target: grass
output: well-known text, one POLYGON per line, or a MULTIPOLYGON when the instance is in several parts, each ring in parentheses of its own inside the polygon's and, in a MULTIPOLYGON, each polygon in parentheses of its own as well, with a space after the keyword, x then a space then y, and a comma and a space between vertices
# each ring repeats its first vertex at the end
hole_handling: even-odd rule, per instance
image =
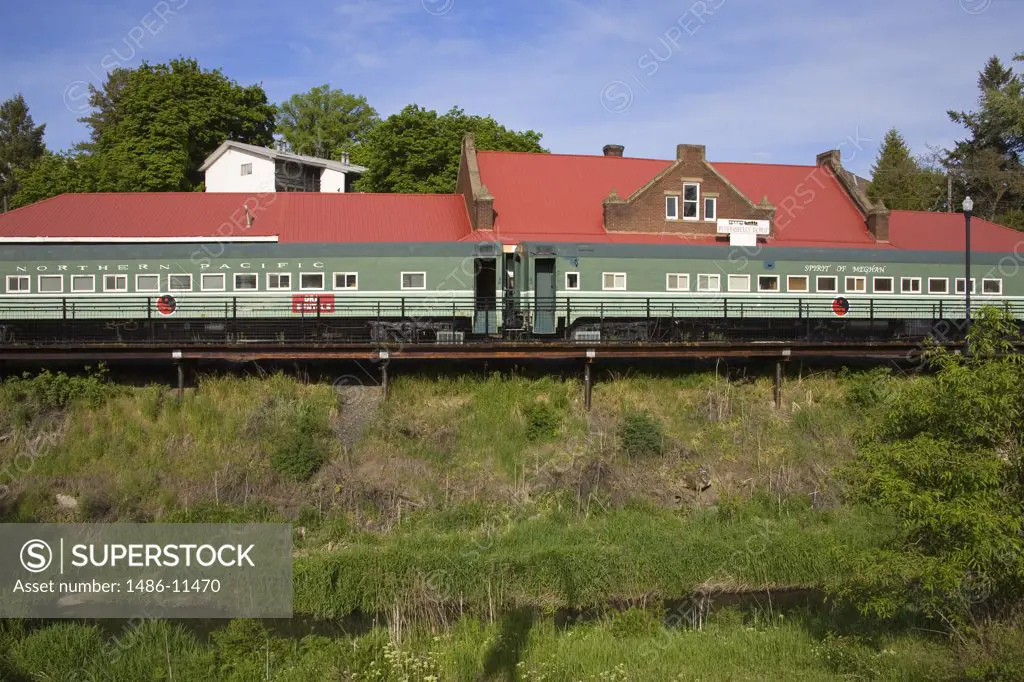
MULTIPOLYGON (((702 630, 667 629, 651 617, 633 612, 562 629, 550 618, 514 613, 491 625, 466 616, 439 635, 417 630, 398 645, 387 630, 378 627, 362 635, 331 637, 312 635, 293 640, 280 638, 253 621, 234 621, 214 631, 207 641, 179 625, 149 621, 114 637, 94 626, 66 622, 33 630, 10 622, 0 629, 0 665, 6 679, 85 679, 106 682, 148 679, 261 680, 288 682, 315 679, 382 680, 530 680, 539 682, 665 680, 946 680, 969 679, 961 651, 913 632, 886 632, 869 639, 821 633, 829 625, 818 617, 798 614, 791 618, 725 610, 716 613, 702 630)), ((1019 655, 1020 643, 1007 645, 1004 655, 1019 655)))

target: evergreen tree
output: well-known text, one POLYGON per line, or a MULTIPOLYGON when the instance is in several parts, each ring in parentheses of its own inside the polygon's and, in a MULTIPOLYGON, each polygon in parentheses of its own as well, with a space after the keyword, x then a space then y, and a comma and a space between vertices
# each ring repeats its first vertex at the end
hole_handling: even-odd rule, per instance
POLYGON ((872 169, 872 181, 868 190, 868 196, 874 201, 881 201, 890 210, 928 210, 933 208, 935 203, 934 189, 935 181, 930 172, 924 170, 912 155, 904 139, 896 128, 887 131, 877 159, 872 169))
POLYGON ((0 211, 6 201, 10 201, 18 191, 18 175, 27 169, 45 153, 43 138, 46 124, 35 125, 23 96, 19 94, 0 104, 0 211))

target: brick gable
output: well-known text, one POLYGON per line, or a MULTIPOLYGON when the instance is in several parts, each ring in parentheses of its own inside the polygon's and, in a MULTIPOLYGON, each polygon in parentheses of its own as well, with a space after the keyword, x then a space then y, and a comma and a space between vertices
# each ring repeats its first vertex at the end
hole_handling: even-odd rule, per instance
POLYGON ((704 198, 717 198, 717 217, 727 219, 749 219, 772 220, 776 208, 765 197, 758 204, 745 195, 722 175, 705 159, 705 146, 681 144, 677 146, 676 161, 627 198, 620 197, 614 188, 604 202, 604 227, 611 233, 665 233, 700 236, 716 235, 718 222, 704 220, 704 198), (666 196, 678 196, 680 204, 679 213, 681 217, 683 186, 687 182, 699 183, 698 212, 700 220, 668 219, 665 211, 666 196))

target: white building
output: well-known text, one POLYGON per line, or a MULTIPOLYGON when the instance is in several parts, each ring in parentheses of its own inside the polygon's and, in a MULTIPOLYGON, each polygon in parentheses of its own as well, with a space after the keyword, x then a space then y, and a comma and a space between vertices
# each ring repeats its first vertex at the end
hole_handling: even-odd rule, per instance
POLYGON ((205 173, 206 192, 283 192, 294 191, 317 192, 349 192, 353 183, 367 168, 351 164, 346 153, 342 161, 336 161, 300 155, 233 141, 226 141, 206 159, 200 169, 205 173))

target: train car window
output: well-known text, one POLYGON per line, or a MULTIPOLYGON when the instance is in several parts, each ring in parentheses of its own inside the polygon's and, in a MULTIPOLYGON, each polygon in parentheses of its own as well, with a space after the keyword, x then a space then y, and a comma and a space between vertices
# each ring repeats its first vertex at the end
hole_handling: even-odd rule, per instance
POLYGON ((698 274, 697 285, 698 291, 707 292, 716 292, 720 291, 720 274, 698 274))
POLYGON ((324 273, 300 273, 300 290, 320 290, 324 289, 324 273))
MULTIPOLYGON (((955 293, 960 294, 965 293, 965 278, 956 278, 955 283, 955 293)), ((971 280, 971 292, 972 294, 976 293, 976 281, 973 277, 971 280)))
POLYGON ((809 280, 808 276, 787 276, 787 290, 791 292, 809 292, 809 280))
POLYGON ((894 293, 894 279, 891 277, 873 277, 873 291, 876 293, 894 293))
POLYGON ((426 288, 425 277, 425 272, 401 272, 401 289, 406 290, 423 290, 426 288))
POLYGON ((95 291, 95 275, 71 275, 71 291, 81 293, 91 293, 95 291))
POLYGON ((866 277, 854 276, 849 276, 845 278, 845 291, 848 293, 866 293, 867 288, 866 283, 866 277))
POLYGON ((910 293, 912 294, 921 292, 921 278, 903 277, 901 280, 901 293, 910 293))
POLYGON ((689 275, 684 273, 670 273, 666 275, 666 290, 671 291, 689 291, 689 275))
POLYGON ((668 220, 677 220, 679 217, 679 196, 665 196, 665 218, 668 220))
POLYGON ((353 273, 337 272, 333 274, 334 280, 334 289, 349 289, 353 290, 358 289, 358 273, 353 273))
POLYGON ((30 290, 30 276, 9 275, 6 279, 6 289, 8 293, 28 293, 30 290))
POLYGON ((565 272, 565 290, 580 290, 580 276, 578 272, 565 272))
POLYGON ((729 275, 727 281, 729 292, 749 292, 751 286, 750 275, 729 275))
POLYGON ((258 276, 254 273, 236 273, 234 276, 234 289, 238 291, 258 290, 258 276))
POLYGON ((779 276, 775 275, 758 275, 758 291, 776 292, 779 291, 779 276))
POLYGON ((40 275, 38 278, 37 289, 38 293, 63 293, 63 275, 40 275))
POLYGON ((834 276, 818 276, 816 279, 816 291, 820 293, 838 293, 838 279, 834 276))
POLYGON ((103 275, 103 288, 104 292, 120 293, 127 292, 127 275, 103 275))
POLYGON ((226 291, 226 277, 224 273, 205 273, 201 275, 201 291, 226 291))
POLYGON ((192 291, 192 274, 172 274, 168 276, 168 289, 175 292, 186 291, 192 291))
POLYGON ((700 185, 697 183, 683 183, 683 220, 699 220, 699 207, 700 185))
POLYGON ((605 290, 626 290, 626 273, 616 273, 604 272, 602 278, 602 288, 605 290))
POLYGON ((160 278, 159 275, 147 274, 136 275, 135 284, 135 288, 137 292, 158 292, 160 288, 159 282, 160 278))
POLYGON ((982 279, 982 294, 991 295, 1002 295, 1002 279, 982 279))
POLYGON ((291 277, 290 273, 267 273, 267 290, 291 290, 291 277))
POLYGON ((948 279, 944 278, 928 278, 928 294, 948 294, 948 279))
POLYGON ((712 221, 717 219, 717 198, 705 198, 704 203, 704 221, 712 221))

